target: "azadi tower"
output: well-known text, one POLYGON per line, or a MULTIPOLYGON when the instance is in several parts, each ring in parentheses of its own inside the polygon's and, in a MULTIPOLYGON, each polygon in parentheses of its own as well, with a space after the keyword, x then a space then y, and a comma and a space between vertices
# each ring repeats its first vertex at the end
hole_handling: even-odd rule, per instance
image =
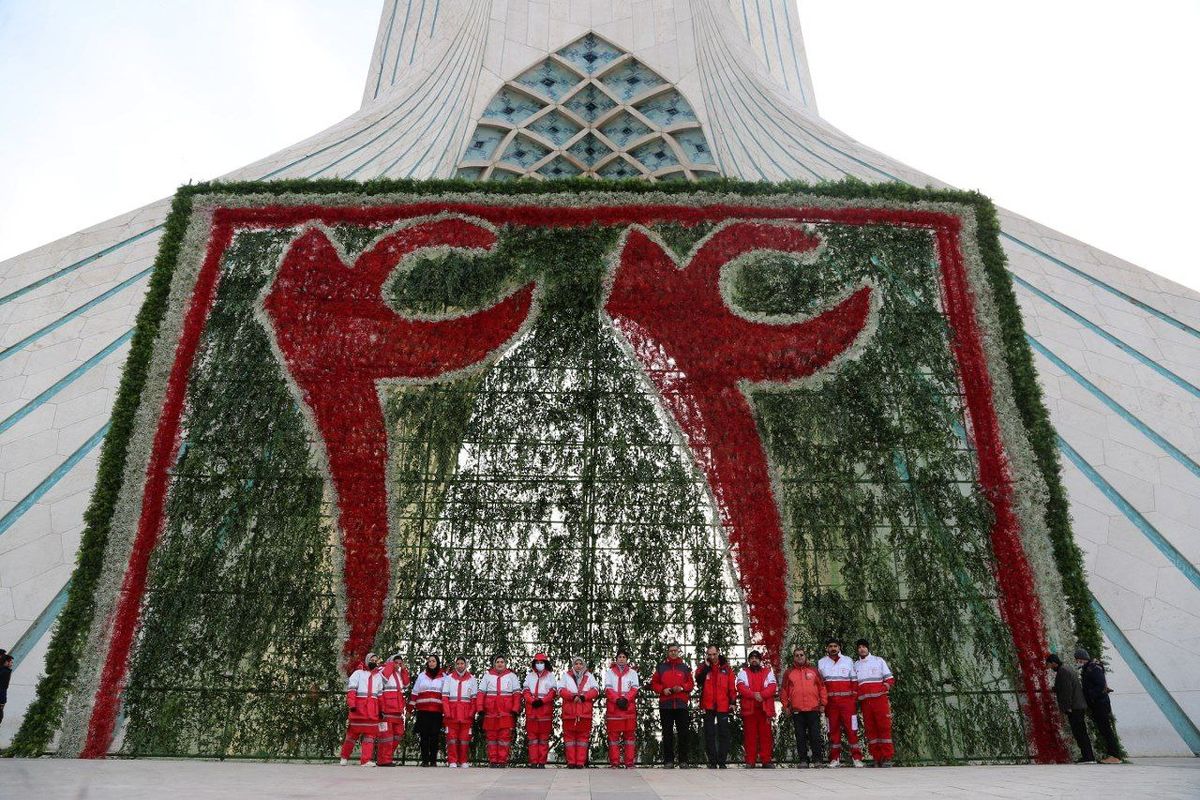
MULTIPOLYGON (((449 178, 489 181, 586 175, 600 179, 640 176, 649 181, 708 179, 898 182, 921 187, 945 185, 848 137, 820 117, 795 7, 786 0, 385 0, 361 108, 339 124, 223 177, 227 180, 449 178)), ((1200 570, 1200 295, 1012 212, 1001 212, 1002 239, 1045 398, 1055 425, 1077 542, 1084 555, 1092 602, 1105 636, 1122 738, 1133 755, 1200 753, 1200 570)), ((17 662, 0 740, 10 741, 32 697, 56 617, 63 607, 114 397, 169 205, 160 200, 0 263, 0 644, 14 650, 17 662)))

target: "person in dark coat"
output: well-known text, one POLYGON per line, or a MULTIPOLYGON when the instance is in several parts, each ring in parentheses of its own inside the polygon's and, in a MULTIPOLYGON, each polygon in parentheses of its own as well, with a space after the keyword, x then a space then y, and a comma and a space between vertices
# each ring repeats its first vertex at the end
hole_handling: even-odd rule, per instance
POLYGON ((1112 690, 1108 687, 1104 667, 1099 661, 1092 659, 1086 649, 1080 648, 1075 651, 1076 664, 1080 667, 1082 691, 1089 712, 1104 742, 1106 756, 1101 763, 1121 763, 1120 750, 1113 727, 1111 702, 1109 696, 1112 690))
POLYGON ((1047 665, 1055 674, 1053 690, 1060 710, 1068 719, 1072 733, 1081 752, 1081 757, 1077 763, 1095 763, 1095 756, 1087 729, 1085 716, 1087 708, 1080 680, 1074 669, 1063 664, 1058 655, 1048 654, 1045 660, 1047 665))
POLYGON ((14 664, 14 658, 5 651, 0 649, 0 724, 2 724, 4 715, 4 710, 7 700, 7 692, 9 685, 14 664))

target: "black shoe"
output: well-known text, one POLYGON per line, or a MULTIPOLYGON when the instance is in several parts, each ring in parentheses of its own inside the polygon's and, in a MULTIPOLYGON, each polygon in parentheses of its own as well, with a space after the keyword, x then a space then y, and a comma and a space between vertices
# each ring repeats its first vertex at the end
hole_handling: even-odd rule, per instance
POLYGON ((882 768, 889 768, 893 767, 893 762, 889 759, 882 761, 879 766, 882 768))
POLYGON ((765 763, 761 765, 761 768, 766 769, 771 769, 775 768, 775 764, 773 763, 765 763))
POLYGON ((720 769, 727 769, 727 764, 723 763, 722 763, 718 765, 719 770, 720 769))
POLYGON ((377 764, 378 767, 388 768, 398 766, 393 762, 389 763, 383 764, 377 764))
POLYGON ((706 769, 716 769, 719 767, 715 764, 708 764, 706 769))
POLYGON ((797 768, 808 769, 811 767, 810 763, 807 761, 803 761, 797 763, 797 768))
POLYGON ((665 762, 663 766, 666 769, 674 769, 676 765, 672 762, 665 762))

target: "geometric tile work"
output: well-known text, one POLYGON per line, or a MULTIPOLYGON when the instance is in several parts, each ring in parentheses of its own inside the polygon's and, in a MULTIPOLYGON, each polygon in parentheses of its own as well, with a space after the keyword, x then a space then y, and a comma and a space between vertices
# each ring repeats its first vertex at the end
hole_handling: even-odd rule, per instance
POLYGON ((549 55, 504 85, 488 104, 462 156, 456 176, 474 180, 504 180, 527 175, 536 179, 582 176, 609 178, 639 177, 649 180, 698 180, 719 176, 712 152, 690 105, 670 83, 617 46, 590 32, 549 55))

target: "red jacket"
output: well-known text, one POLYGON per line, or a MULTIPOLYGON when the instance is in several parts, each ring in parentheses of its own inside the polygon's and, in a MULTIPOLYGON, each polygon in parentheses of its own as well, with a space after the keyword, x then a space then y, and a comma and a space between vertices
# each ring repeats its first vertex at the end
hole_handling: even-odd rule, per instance
POLYGON ((773 672, 769 666, 763 665, 756 672, 746 667, 739 672, 737 678, 737 689, 740 701, 739 705, 742 717, 764 714, 769 717, 775 717, 775 699, 777 687, 773 672), (761 702, 754 698, 757 692, 763 697, 761 702))
POLYGON ((563 700, 562 709, 562 716, 564 721, 578 722, 586 719, 590 722, 593 717, 594 701, 599 695, 599 688, 593 675, 585 671, 578 685, 573 674, 568 670, 561 679, 559 685, 559 693, 563 700), (576 696, 581 696, 584 700, 576 701, 576 696))
POLYGON ((827 704, 827 694, 824 682, 815 666, 811 664, 807 664, 802 667, 790 666, 784 676, 781 697, 783 707, 786 712, 813 711, 827 704))
POLYGON ((731 709, 736 695, 735 674, 723 655, 718 665, 714 670, 707 662, 698 667, 695 674, 695 684, 701 687, 700 709, 726 713, 731 709))
POLYGON ((691 672, 681 659, 669 659, 658 665, 652 678, 650 689, 659 696, 659 708, 685 708, 689 705, 690 694, 694 687, 694 682, 691 672), (668 692, 672 689, 682 689, 682 691, 668 692))
POLYGON ((380 670, 380 675, 382 679, 382 688, 381 705, 383 714, 395 716, 403 715, 405 710, 404 690, 409 685, 410 677, 407 668, 397 669, 395 662, 386 662, 380 670))
POLYGON ((452 670, 444 676, 442 690, 442 703, 445 722, 468 723, 474 721, 476 699, 478 691, 478 682, 469 670, 461 675, 452 670))

